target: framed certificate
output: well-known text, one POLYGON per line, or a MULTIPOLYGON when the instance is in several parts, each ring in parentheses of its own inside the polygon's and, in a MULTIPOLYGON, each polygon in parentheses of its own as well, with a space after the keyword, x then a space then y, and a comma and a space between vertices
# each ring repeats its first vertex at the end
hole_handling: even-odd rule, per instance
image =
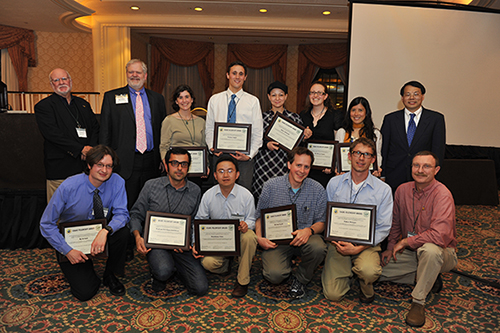
POLYGON ((189 215, 172 214, 168 213, 147 211, 144 230, 144 239, 146 248, 176 249, 189 250, 190 244, 189 240, 191 227, 191 216, 189 215))
MULTIPOLYGON (((335 146, 337 146, 337 150, 336 155, 337 153, 338 168, 338 172, 347 172, 351 171, 351 163, 348 158, 349 148, 351 144, 352 143, 346 142, 348 143, 339 143, 335 146)), ((371 171, 378 170, 378 166, 377 161, 376 159, 375 162, 371 164, 369 170, 371 171)))
POLYGON ((188 171, 188 176, 194 177, 198 177, 205 176, 208 174, 207 162, 208 150, 206 147, 192 147, 184 146, 179 148, 185 149, 190 153, 191 157, 191 164, 188 171))
POLYGON ((261 211, 261 224, 262 236, 277 244, 288 244, 292 241, 294 237, 291 233, 297 229, 297 223, 296 204, 282 206, 273 208, 263 209, 261 211))
MULTIPOLYGON (((94 220, 89 220, 59 223, 59 230, 63 236, 67 244, 73 249, 81 251, 87 256, 91 256, 91 245, 99 232, 101 230, 107 225, 107 219, 96 219, 94 220)), ((105 250, 101 253, 93 257, 108 257, 108 243, 106 242, 105 250)), ((67 257, 56 251, 58 260, 60 262, 68 261, 67 257)))
POLYGON ((376 206, 372 205, 352 204, 346 203, 328 202, 327 207, 327 223, 325 231, 325 239, 328 241, 344 241, 362 245, 369 245, 373 246, 375 241, 376 206))
POLYGON ((320 169, 330 168, 333 170, 335 167, 335 163, 336 147, 337 141, 310 140, 307 144, 308 149, 313 152, 314 156, 314 162, 311 168, 320 169))
POLYGON ((243 154, 250 154, 251 130, 251 124, 246 124, 224 123, 215 122, 214 131, 214 141, 213 146, 214 150, 219 152, 234 153, 238 151, 243 154))
POLYGON ((199 255, 218 256, 240 256, 240 232, 238 229, 240 221, 239 219, 227 219, 225 220, 194 220, 195 248, 199 255))
POLYGON ((267 140, 274 141, 278 143, 280 147, 287 151, 290 151, 297 146, 301 141, 304 135, 304 127, 282 114, 277 111, 271 123, 265 133, 263 137, 267 140))

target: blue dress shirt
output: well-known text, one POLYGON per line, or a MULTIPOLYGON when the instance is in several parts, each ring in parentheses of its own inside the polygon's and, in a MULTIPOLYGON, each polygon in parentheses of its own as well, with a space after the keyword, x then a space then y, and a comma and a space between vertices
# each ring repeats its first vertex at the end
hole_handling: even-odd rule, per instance
MULTIPOLYGON (((74 221, 89 220, 94 219, 93 212, 93 196, 95 188, 90 182, 87 174, 82 173, 68 178, 58 187, 43 213, 40 223, 40 227, 41 233, 57 251, 65 255, 72 249, 66 242, 63 236, 59 231, 57 221, 61 223, 74 221)), ((113 173, 110 178, 98 187, 108 224, 112 228, 114 232, 124 227, 129 220, 129 214, 127 208, 127 199, 124 180, 117 174, 113 173)))

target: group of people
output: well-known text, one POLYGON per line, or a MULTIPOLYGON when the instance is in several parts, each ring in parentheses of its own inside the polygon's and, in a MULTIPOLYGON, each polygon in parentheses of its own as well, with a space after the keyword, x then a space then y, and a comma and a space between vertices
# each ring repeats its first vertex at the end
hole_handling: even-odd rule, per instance
POLYGON ((98 291, 101 281, 95 272, 91 258, 67 244, 57 225, 64 222, 106 218, 108 222, 91 243, 90 255, 97 255, 109 250, 102 282, 116 296, 127 292, 117 276, 124 276, 127 242, 130 238, 139 253, 146 256, 151 272, 151 288, 156 292, 162 291, 171 277, 177 273, 190 293, 203 296, 209 288, 205 271, 223 275, 230 272, 232 264, 229 257, 199 255, 192 243, 189 251, 178 249, 147 248, 144 239, 144 223, 148 211, 187 215, 195 219, 239 219, 240 245, 237 278, 232 293, 232 297, 244 297, 248 292, 251 265, 258 246, 262 249, 263 277, 273 284, 288 283, 291 298, 301 298, 307 293, 306 286, 324 261, 322 275, 323 293, 329 300, 340 301, 349 290, 355 275, 360 283, 360 302, 371 303, 375 296, 373 284, 377 280, 415 284, 412 305, 406 319, 409 325, 418 327, 425 323, 425 298, 430 291, 437 292, 443 287, 440 273, 451 270, 457 264, 454 202, 450 192, 435 178, 444 156, 445 126, 442 114, 421 107, 426 90, 419 82, 411 81, 403 86, 400 93, 405 108, 386 115, 380 132, 373 124, 369 102, 363 97, 354 98, 344 114, 332 106, 324 82, 315 82, 311 85, 306 109, 299 115, 284 108, 289 88, 278 80, 270 84, 267 90, 272 109, 262 113, 258 98, 242 90, 248 72, 242 62, 231 63, 227 69, 228 89, 210 97, 206 120, 191 113, 196 97, 188 85, 177 86, 172 99, 172 107, 176 112, 167 117, 164 97, 144 87, 147 77, 147 67, 141 60, 133 59, 126 66, 127 86, 104 93, 100 126, 87 102, 71 94, 72 81, 68 71, 56 68, 49 76, 54 93, 34 106, 39 128, 45 140, 44 146, 48 204, 40 223, 41 233, 57 251, 68 259, 59 263, 75 297, 82 301, 92 298, 98 291), (304 126, 304 140, 324 140, 350 143, 348 158, 352 167, 349 172, 341 173, 334 169, 313 170, 314 154, 304 146, 298 146, 287 153, 276 143, 262 138, 277 112, 304 126), (327 221, 327 202, 376 205, 374 246, 341 241, 325 241, 323 235, 327 221), (297 227, 289 244, 279 244, 264 237, 261 210, 295 204, 297 227), (252 124, 249 153, 222 153, 213 148, 215 122, 252 124), (208 147, 211 156, 210 171, 217 183, 203 194, 200 188, 202 178, 187 177, 192 158, 185 147, 208 147), (376 160, 380 167, 370 172, 370 167, 376 160), (387 247, 383 252, 381 244, 387 237, 387 247), (301 258, 295 269, 293 263, 296 256, 301 258), (160 164, 166 173, 160 177, 160 164))

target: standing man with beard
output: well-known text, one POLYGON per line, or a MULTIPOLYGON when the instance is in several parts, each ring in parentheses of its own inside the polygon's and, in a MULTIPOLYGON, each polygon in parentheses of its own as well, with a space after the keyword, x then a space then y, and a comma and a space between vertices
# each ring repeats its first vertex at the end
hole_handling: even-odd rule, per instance
POLYGON ((144 184, 148 180, 159 176, 160 156, 159 151, 160 131, 162 122, 166 115, 165 102, 163 96, 144 87, 147 77, 147 68, 144 62, 138 59, 131 59, 126 66, 127 86, 106 92, 103 101, 101 111, 101 130, 99 138, 100 143, 109 146, 115 150, 120 158, 121 168, 117 171, 125 180, 129 211, 135 202, 144 184))
POLYGON ((57 187, 68 177, 80 173, 84 170, 86 156, 89 150, 98 143, 99 133, 99 125, 89 103, 83 99, 72 95, 72 78, 66 70, 57 67, 49 75, 50 85, 55 93, 35 104, 35 112, 36 120, 40 131, 44 139, 44 164, 46 173, 47 193, 47 202, 49 202, 57 187))

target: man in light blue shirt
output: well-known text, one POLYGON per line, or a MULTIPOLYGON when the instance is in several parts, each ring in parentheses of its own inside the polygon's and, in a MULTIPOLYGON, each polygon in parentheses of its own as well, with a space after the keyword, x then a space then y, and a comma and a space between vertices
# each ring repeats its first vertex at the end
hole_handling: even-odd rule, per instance
POLYGON ((322 275, 323 292, 326 298, 335 301, 340 301, 350 288, 350 279, 355 272, 358 277, 360 284, 360 291, 359 298, 362 303, 371 303, 374 299, 373 283, 377 280, 382 271, 379 255, 381 249, 379 245, 388 235, 392 224, 393 201, 391 189, 387 184, 372 175, 369 170, 370 166, 376 159, 376 149, 373 141, 365 138, 359 138, 351 144, 348 157, 351 164, 351 171, 342 175, 332 178, 329 182, 326 189, 329 202, 376 205, 375 246, 359 245, 343 241, 333 241, 328 244, 328 250, 322 275))
POLYGON ((58 263, 70 285, 72 294, 81 301, 87 301, 95 295, 100 287, 101 281, 94 271, 92 260, 84 253, 71 247, 59 231, 57 223, 87 220, 99 218, 99 213, 94 205, 94 196, 97 192, 102 202, 101 213, 109 221, 106 227, 99 231, 91 245, 91 256, 104 252, 107 242, 109 253, 103 277, 104 283, 113 295, 125 295, 125 288, 114 274, 123 275, 125 262, 125 251, 129 230, 124 227, 129 220, 124 180, 118 175, 113 173, 113 168, 117 166, 118 160, 116 153, 110 148, 99 144, 88 152, 86 159, 88 170, 84 173, 73 176, 65 180, 55 192, 44 212, 40 222, 41 233, 58 252, 67 257, 68 261, 58 263))
MULTIPOLYGON (((244 297, 247 292, 250 279, 250 272, 252 261, 256 251, 257 243, 257 238, 253 230, 255 227, 255 210, 254 199, 249 190, 242 186, 235 183, 239 176, 238 162, 231 156, 223 155, 217 162, 215 166, 214 175, 219 184, 212 187, 202 197, 198 211, 196 215, 196 219, 239 219, 240 223, 239 227, 240 233, 240 252, 238 274, 236 283, 232 293, 232 297, 244 297)), ((207 256, 202 258, 202 264, 204 268, 214 273, 221 274, 229 271, 230 262, 227 257, 207 256)))

